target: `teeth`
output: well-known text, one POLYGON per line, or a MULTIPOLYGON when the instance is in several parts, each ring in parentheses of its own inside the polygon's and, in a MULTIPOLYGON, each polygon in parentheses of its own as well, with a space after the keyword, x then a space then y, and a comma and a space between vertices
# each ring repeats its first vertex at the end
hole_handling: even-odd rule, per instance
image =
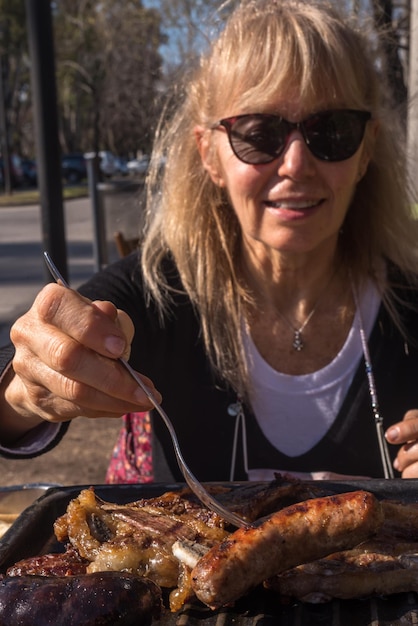
POLYGON ((279 201, 275 202, 271 201, 267 201, 266 204, 271 207, 275 208, 294 209, 294 210, 310 208, 317 205, 319 203, 316 201, 279 201))

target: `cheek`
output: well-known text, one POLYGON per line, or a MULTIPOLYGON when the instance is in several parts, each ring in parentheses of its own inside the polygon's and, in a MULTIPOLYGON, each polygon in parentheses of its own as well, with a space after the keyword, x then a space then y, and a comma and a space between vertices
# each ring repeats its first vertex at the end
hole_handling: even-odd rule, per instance
POLYGON ((352 163, 348 162, 336 164, 332 171, 328 172, 328 177, 329 185, 333 192, 335 199, 349 203, 354 194, 358 182, 361 177, 360 174, 359 165, 357 161, 352 163))
POLYGON ((260 173, 255 167, 241 162, 233 156, 222 168, 222 175, 223 185, 228 192, 231 198, 253 198, 260 190, 263 183, 263 178, 260 173))

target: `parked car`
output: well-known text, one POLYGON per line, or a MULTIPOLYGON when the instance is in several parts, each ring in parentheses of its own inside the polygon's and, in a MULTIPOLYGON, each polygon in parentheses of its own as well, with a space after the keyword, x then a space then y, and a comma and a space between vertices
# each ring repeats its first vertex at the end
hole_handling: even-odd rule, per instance
MULTIPOLYGON (((21 158, 16 154, 12 154, 10 157, 10 170, 11 184, 14 189, 23 185, 24 179, 22 167, 21 162, 21 158)), ((0 157, 0 169, 1 173, 0 178, 1 183, 4 185, 5 181, 4 168, 3 158, 0 157)))
POLYGON ((141 156, 142 157, 128 161, 127 166, 129 173, 133 175, 142 175, 146 173, 148 169, 149 165, 150 159, 148 155, 141 156))
POLYGON ((27 187, 37 187, 37 170, 36 163, 33 159, 21 158, 21 164, 23 176, 23 184, 27 187))
POLYGON ((127 164, 127 160, 121 157, 115 157, 115 163, 117 172, 116 173, 120 175, 125 176, 129 174, 129 170, 127 164))
POLYGON ((116 161, 114 156, 111 152, 107 151, 99 151, 100 163, 100 167, 102 174, 106 177, 110 177, 116 174, 118 170, 117 167, 116 161))
POLYGON ((70 153, 62 156, 62 174, 64 181, 68 184, 75 184, 79 183, 87 177, 87 170, 86 161, 83 153, 70 153))

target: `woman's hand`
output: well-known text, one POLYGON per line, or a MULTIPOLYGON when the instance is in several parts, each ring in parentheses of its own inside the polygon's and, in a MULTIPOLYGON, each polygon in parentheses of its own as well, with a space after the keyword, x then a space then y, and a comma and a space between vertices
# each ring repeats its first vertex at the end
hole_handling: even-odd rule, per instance
MULTIPOLYGON (((20 428, 27 430, 43 420, 54 422, 65 421, 81 415, 93 418, 107 416, 116 418, 129 411, 149 410, 152 406, 146 395, 125 369, 118 361, 119 357, 128 358, 134 331, 132 323, 129 317, 109 302, 90 302, 75 292, 56 284, 50 283, 40 292, 30 310, 16 321, 11 331, 11 338, 16 350, 13 366, 14 374, 4 394, 6 404, 14 414, 14 420, 21 419, 20 428)), ((149 379, 141 377, 159 401, 160 396, 149 379)))
POLYGON ((386 438, 389 443, 393 444, 402 445, 394 462, 394 466, 397 471, 401 472, 403 478, 418 478, 418 410, 414 409, 407 412, 404 417, 403 421, 395 424, 386 431, 386 438))

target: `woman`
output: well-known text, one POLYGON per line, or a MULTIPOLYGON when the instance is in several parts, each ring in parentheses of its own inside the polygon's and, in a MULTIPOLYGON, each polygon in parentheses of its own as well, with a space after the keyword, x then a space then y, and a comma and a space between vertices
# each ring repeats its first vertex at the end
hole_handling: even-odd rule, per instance
POLYGON ((187 85, 177 111, 156 140, 154 161, 166 160, 163 174, 156 165, 149 179, 147 219, 140 251, 95 276, 80 290, 85 298, 56 284, 44 287, 30 311, 14 324, 11 336, 16 349, 13 365, 4 376, 1 438, 4 455, 35 454, 56 443, 73 417, 126 416, 109 474, 108 481, 182 480, 167 431, 158 416, 149 416, 150 403, 116 359, 130 354, 130 363, 158 387, 165 409, 174 422, 186 460, 200 480, 269 479, 275 471, 300 472, 319 477, 342 475, 380 477, 385 472, 378 432, 385 430, 389 442, 395 470, 404 477, 418 476, 418 391, 415 379, 417 369, 417 234, 406 183, 399 131, 393 110, 383 108, 388 101, 365 35, 345 16, 324 5, 292 0, 246 0, 239 6, 187 85))

